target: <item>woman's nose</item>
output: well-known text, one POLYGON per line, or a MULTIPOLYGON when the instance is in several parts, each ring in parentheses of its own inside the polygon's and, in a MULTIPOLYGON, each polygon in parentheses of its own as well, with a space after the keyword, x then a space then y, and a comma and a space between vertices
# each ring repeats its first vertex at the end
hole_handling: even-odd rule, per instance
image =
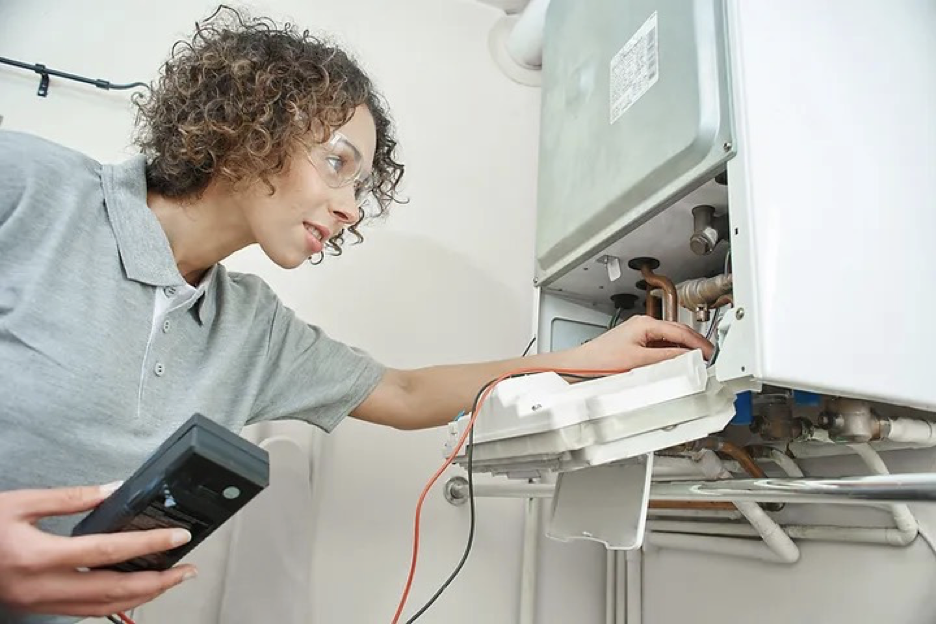
POLYGON ((345 225, 353 225, 357 220, 358 210, 354 198, 354 194, 353 187, 343 187, 330 203, 329 210, 336 220, 345 225))

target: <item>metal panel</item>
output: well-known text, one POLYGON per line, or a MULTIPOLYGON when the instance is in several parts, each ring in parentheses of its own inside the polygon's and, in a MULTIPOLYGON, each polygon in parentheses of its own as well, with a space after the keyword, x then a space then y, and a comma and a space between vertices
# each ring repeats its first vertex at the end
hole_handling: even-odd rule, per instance
POLYGON ((700 185, 731 156, 722 2, 715 0, 629 0, 554 0, 549 9, 545 37, 537 234, 537 278, 545 285, 597 250, 630 231, 671 203, 700 185))
POLYGON ((730 2, 728 8, 737 131, 738 156, 729 163, 729 197, 736 304, 744 310, 743 318, 734 321, 717 364, 720 378, 751 374, 776 385, 936 409, 932 356, 936 340, 933 312, 936 307, 936 255, 934 251, 936 179, 936 73, 926 59, 936 59, 936 7, 924 0, 890 3, 868 0, 829 0, 818 3, 730 2), (746 338, 731 344, 739 328, 746 338))
POLYGON ((539 320, 537 347, 539 353, 554 352, 574 347, 596 337, 607 330, 611 317, 597 308, 597 306, 587 303, 578 303, 562 297, 541 292, 538 318, 539 320))

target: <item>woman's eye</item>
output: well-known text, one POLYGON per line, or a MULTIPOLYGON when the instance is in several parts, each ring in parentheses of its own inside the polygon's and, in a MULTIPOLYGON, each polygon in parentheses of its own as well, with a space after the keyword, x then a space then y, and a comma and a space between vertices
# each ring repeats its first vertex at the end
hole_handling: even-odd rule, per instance
POLYGON ((327 161, 333 170, 336 174, 341 172, 344 164, 344 160, 339 156, 328 156, 327 161))

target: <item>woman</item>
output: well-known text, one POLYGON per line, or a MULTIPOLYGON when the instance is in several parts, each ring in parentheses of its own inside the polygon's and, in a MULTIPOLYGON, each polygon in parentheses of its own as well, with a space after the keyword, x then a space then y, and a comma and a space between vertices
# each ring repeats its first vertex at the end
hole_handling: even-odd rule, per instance
POLYGON ((709 357, 712 345, 684 326, 639 317, 576 349, 517 360, 408 370, 392 370, 297 319, 258 277, 227 272, 220 262, 235 251, 256 243, 280 267, 293 268, 324 253, 340 253, 346 230, 355 236, 367 205, 380 215, 395 201, 403 167, 395 159, 391 120, 370 81, 345 53, 294 29, 218 12, 199 27, 191 41, 177 43, 151 95, 139 102, 139 156, 119 165, 102 165, 85 156, 29 135, 0 132, 0 377, 5 381, 0 403, 0 615, 2 622, 51 621, 24 613, 91 616, 123 611, 150 600, 195 573, 187 564, 162 573, 77 572, 180 545, 191 538, 186 532, 165 530, 75 538, 67 537, 79 514, 99 504, 111 489, 82 485, 126 478, 187 416, 200 411, 235 431, 252 422, 284 418, 302 419, 330 432, 345 415, 406 430, 440 426, 471 404, 478 389, 492 378, 516 368, 625 369, 657 362, 697 348, 709 357))

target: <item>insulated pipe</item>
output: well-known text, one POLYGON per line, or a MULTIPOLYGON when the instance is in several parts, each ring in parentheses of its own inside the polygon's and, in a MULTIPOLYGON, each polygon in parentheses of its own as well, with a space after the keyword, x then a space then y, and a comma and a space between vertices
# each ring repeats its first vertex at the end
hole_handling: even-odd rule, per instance
MULTIPOLYGON (((742 540, 706 537, 702 539, 693 536, 689 528, 696 529, 700 526, 712 526, 711 522, 702 523, 673 521, 660 521, 649 519, 646 543, 655 546, 697 551, 722 555, 731 555, 752 558, 773 563, 781 563, 785 561, 777 553, 763 542, 749 542, 742 540), (663 532, 668 528, 673 529, 676 534, 663 532)), ((739 527, 752 537, 761 535, 754 527, 748 524, 732 524, 723 526, 739 527)))
MULTIPOLYGON (((917 536, 919 531, 918 522, 906 504, 894 504, 889 507, 894 519, 897 529, 897 535, 891 537, 897 540, 896 545, 907 545, 913 542, 917 536)), ((889 470, 878 453, 868 444, 849 445, 862 459, 873 473, 879 475, 890 475, 889 470)))
POLYGON ((508 53, 515 62, 528 69, 538 69, 542 67, 543 39, 547 9, 551 0, 530 0, 507 37, 506 46, 508 53))
POLYGON ((800 468, 793 459, 777 449, 771 448, 768 453, 769 458, 773 461, 789 476, 799 478, 804 477, 804 474, 800 468))
POLYGON ((606 549, 605 576, 606 581, 605 590, 605 624, 617 624, 616 613, 616 605, 617 583, 618 583, 616 567, 617 563, 617 555, 618 551, 611 549, 606 549))
POLYGON ((626 624, 641 624, 642 620, 642 551, 638 549, 626 551, 626 624))
POLYGON ((625 552, 621 551, 615 551, 615 575, 616 573, 614 624, 627 624, 627 618, 626 609, 627 605, 627 598, 626 594, 628 583, 625 552))
POLYGON ((539 536, 542 531, 542 520, 541 507, 537 499, 530 498, 525 501, 524 529, 521 565, 520 592, 518 624, 535 624, 536 596, 536 590, 538 566, 538 542, 539 536))
MULTIPOLYGON (((908 545, 897 528, 845 527, 820 525, 786 525, 781 528, 793 539, 800 540, 904 546, 908 545)), ((647 525, 654 533, 659 532, 693 535, 745 537, 758 537, 759 533, 754 527, 746 523, 716 522, 695 522, 683 520, 661 520, 651 519, 647 525)))
POLYGON ((658 519, 717 520, 731 521, 742 520, 743 516, 735 508, 731 511, 713 510, 706 510, 656 509, 651 510, 650 517, 658 519))
MULTIPOLYGON (((721 274, 710 278, 698 278, 679 283, 675 285, 679 305, 691 311, 695 310, 700 307, 708 307, 715 308, 720 306, 715 304, 725 297, 729 297, 733 287, 733 276, 729 274, 721 274)), ((659 297, 664 293, 656 289, 652 294, 659 297)))
MULTIPOLYGON (((786 563, 794 563, 799 560, 800 554, 798 547, 775 521, 756 503, 735 501, 737 508, 748 520, 761 537, 766 545, 775 553, 780 561, 786 563)), ((698 461, 700 469, 707 477, 714 479, 729 479, 733 478, 712 450, 704 450, 700 452, 698 461)))
POLYGON ((691 459, 687 457, 678 457, 662 456, 658 454, 654 456, 652 468, 652 476, 653 480, 681 478, 697 478, 699 474, 697 464, 691 459))
POLYGON ((735 511, 736 507, 733 503, 720 501, 649 501, 649 509, 654 510, 706 510, 735 511))
POLYGON ((829 412, 820 415, 820 426, 834 442, 862 443, 872 440, 886 440, 894 442, 928 446, 936 445, 936 424, 923 419, 905 418, 888 419, 877 415, 868 402, 850 399, 835 399, 830 405, 829 412))
POLYGON ((692 551, 725 556, 736 556, 759 560, 771 563, 787 563, 761 541, 723 537, 708 536, 701 538, 697 535, 692 535, 677 533, 665 533, 653 531, 648 533, 646 541, 652 546, 692 551))
POLYGON ((885 439, 895 442, 928 445, 936 445, 936 426, 932 423, 924 420, 908 418, 897 418, 890 421, 890 430, 885 439))
POLYGON ((726 305, 734 305, 733 295, 723 295, 717 299, 711 306, 712 309, 720 308, 726 305))

